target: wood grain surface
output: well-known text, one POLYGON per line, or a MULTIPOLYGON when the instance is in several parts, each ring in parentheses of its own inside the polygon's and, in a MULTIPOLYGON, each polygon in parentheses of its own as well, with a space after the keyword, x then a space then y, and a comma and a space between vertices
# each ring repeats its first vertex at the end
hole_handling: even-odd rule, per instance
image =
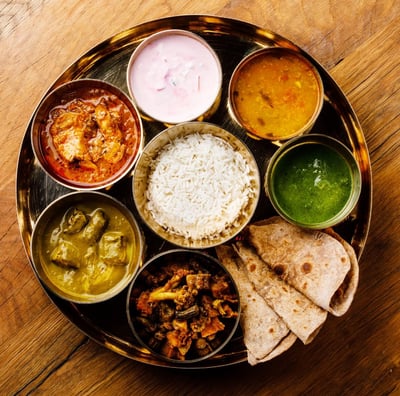
POLYGON ((0 395, 9 395, 322 395, 400 395, 400 188, 400 123, 399 114, 400 92, 399 62, 400 54, 400 2, 393 0, 359 1, 337 0, 205 0, 199 1, 165 0, 130 1, 80 0, 0 1, 0 234, 0 395), (362 125, 371 156, 374 190, 372 219, 368 241, 360 262, 360 283, 353 306, 344 317, 329 319, 315 341, 306 347, 298 343, 286 353, 268 363, 251 367, 246 364, 206 371, 182 371, 152 367, 125 358, 91 341, 68 321, 52 304, 38 283, 30 267, 21 242, 16 216, 15 175, 21 141, 32 113, 44 92, 65 68, 96 44, 119 32, 141 23, 163 17, 183 14, 210 14, 239 19, 276 32, 298 44, 326 67, 347 95, 362 125))

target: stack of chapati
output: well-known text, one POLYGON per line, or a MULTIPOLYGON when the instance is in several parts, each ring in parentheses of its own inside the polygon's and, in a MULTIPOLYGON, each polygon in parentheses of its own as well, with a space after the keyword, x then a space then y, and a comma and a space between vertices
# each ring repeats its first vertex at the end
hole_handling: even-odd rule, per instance
POLYGON ((358 283, 358 262, 353 248, 333 231, 324 231, 306 230, 295 226, 278 217, 274 217, 267 220, 250 225, 243 231, 243 239, 231 245, 221 245, 215 249, 220 260, 230 272, 237 284, 241 300, 242 311, 241 322, 245 344, 248 351, 248 362, 252 365, 269 360, 288 349, 298 337, 304 344, 310 343, 319 331, 326 319, 328 312, 336 316, 341 316, 349 309, 358 283))

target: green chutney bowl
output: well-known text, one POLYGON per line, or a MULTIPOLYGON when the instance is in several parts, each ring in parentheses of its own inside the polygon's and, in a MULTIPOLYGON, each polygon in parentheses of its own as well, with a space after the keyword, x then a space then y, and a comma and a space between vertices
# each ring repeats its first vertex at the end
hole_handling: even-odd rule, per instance
POLYGON ((331 227, 341 222, 351 213, 358 201, 361 190, 361 174, 359 166, 351 151, 337 139, 321 134, 308 134, 291 139, 280 147, 271 158, 267 168, 264 185, 266 193, 274 208, 281 217, 294 224, 305 228, 320 229, 331 227))

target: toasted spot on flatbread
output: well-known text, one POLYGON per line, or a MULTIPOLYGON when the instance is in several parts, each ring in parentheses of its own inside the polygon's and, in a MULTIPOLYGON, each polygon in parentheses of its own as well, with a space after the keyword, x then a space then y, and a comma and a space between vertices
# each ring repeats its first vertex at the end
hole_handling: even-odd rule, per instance
POLYGON ((302 271, 306 274, 310 273, 312 269, 312 264, 308 262, 304 262, 306 263, 303 263, 302 267, 302 271))
POLYGON ((286 271, 286 267, 283 265, 279 265, 275 266, 273 270, 274 270, 274 271, 279 277, 283 277, 283 275, 284 275, 286 271))

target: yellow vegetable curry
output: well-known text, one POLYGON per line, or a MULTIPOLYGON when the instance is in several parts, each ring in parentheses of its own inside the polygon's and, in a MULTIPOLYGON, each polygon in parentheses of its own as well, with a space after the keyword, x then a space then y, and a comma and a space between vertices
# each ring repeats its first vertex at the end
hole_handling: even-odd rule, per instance
POLYGON ((70 294, 83 295, 97 295, 106 292, 115 286, 125 275, 129 269, 129 264, 133 256, 135 247, 135 238, 130 223, 116 208, 103 203, 101 208, 89 202, 72 207, 66 211, 61 218, 54 218, 48 226, 43 236, 42 260, 45 264, 44 269, 51 281, 61 289, 66 291, 70 294))

